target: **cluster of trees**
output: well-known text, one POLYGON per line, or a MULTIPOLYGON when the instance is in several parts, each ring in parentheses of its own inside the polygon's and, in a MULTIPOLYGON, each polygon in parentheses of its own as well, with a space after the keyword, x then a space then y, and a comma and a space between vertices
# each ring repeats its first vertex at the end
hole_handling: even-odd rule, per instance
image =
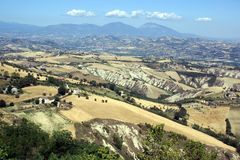
POLYGON ((37 85, 37 80, 33 75, 29 74, 23 78, 19 78, 15 79, 10 82, 11 84, 11 85, 15 86, 20 89, 21 88, 33 85, 37 85))
POLYGON ((53 77, 48 77, 47 82, 49 84, 57 86, 63 86, 64 84, 65 83, 61 80, 57 79, 53 77))
POLYGON ((164 131, 164 126, 162 125, 158 125, 154 127, 153 126, 149 126, 149 131, 144 143, 144 152, 138 155, 138 158, 141 160, 151 159, 164 160, 213 160, 217 159, 217 153, 213 151, 206 149, 206 146, 198 142, 196 142, 189 140, 188 141, 186 137, 176 134, 177 133, 168 132, 164 131))
POLYGON ((175 113, 174 118, 176 120, 182 124, 187 125, 187 120, 189 115, 187 114, 187 110, 183 107, 179 107, 180 110, 179 111, 175 113))
POLYGON ((68 89, 64 86, 63 85, 59 87, 58 90, 58 94, 63 96, 64 95, 67 93, 68 93, 68 89))
POLYGON ((55 160, 59 159, 66 160, 64 159, 81 160, 93 160, 100 159, 113 160, 120 159, 119 155, 116 154, 110 151, 108 148, 84 141, 79 141, 72 138, 71 133, 66 131, 62 131, 54 132, 51 136, 45 132, 41 130, 38 126, 26 120, 22 120, 19 124, 12 125, 10 126, 1 122, 0 125, 0 159, 26 159, 33 160, 37 159, 41 160, 46 159, 55 160))
MULTIPOLYGON (((215 132, 208 128, 203 128, 196 124, 195 124, 191 127, 193 128, 209 135, 216 138, 217 139, 225 143, 226 144, 227 144, 236 148, 237 148, 237 152, 240 153, 240 138, 238 137, 231 136, 219 133, 215 133, 215 132)), ((228 132, 229 130, 231 128, 228 128, 228 132)), ((229 127, 228 125, 227 127, 229 127)))

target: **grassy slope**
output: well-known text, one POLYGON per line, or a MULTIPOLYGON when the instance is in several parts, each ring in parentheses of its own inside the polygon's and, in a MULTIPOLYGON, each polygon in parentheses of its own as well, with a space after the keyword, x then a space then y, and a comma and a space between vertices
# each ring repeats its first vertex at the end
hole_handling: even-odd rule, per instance
POLYGON ((223 143, 212 137, 200 132, 167 119, 144 110, 123 102, 111 99, 106 97, 102 97, 94 95, 90 96, 90 99, 88 100, 83 97, 79 98, 73 95, 66 98, 67 101, 71 101, 74 105, 73 109, 66 111, 61 111, 61 114, 74 122, 81 122, 96 118, 113 119, 137 124, 138 123, 162 124, 166 125, 165 126, 166 130, 175 132, 186 136, 191 139, 210 145, 216 146, 232 150, 236 150, 234 148, 227 145, 223 143), (107 100, 107 103, 102 103, 101 101, 102 99, 107 100), (97 101, 93 101, 96 97, 97 101))

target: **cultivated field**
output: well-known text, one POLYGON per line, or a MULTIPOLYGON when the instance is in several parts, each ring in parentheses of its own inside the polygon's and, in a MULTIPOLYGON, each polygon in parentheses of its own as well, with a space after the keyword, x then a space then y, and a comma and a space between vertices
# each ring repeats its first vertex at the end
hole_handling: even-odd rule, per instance
POLYGON ((53 96, 57 94, 57 89, 56 87, 44 86, 38 85, 40 86, 34 86, 26 87, 21 90, 23 90, 23 94, 22 95, 21 93, 19 98, 15 98, 15 96, 13 95, 0 94, 0 99, 4 99, 7 103, 14 102, 14 103, 21 102, 31 99, 41 97, 43 97, 43 93, 46 93, 46 96, 52 95, 53 96))
POLYGON ((235 150, 234 148, 227 145, 221 142, 216 139, 205 134, 195 130, 172 121, 139 108, 123 102, 104 97, 93 95, 88 98, 82 97, 78 98, 75 94, 70 96, 66 97, 66 101, 71 101, 74 106, 72 109, 64 111, 59 111, 63 116, 69 119, 74 122, 81 122, 96 118, 113 119, 137 124, 140 123, 161 124, 165 124, 165 129, 169 131, 173 131, 186 136, 191 139, 210 145, 226 148, 231 150, 235 150), (102 100, 107 100, 107 103, 102 103, 102 100), (93 100, 96 99, 97 101, 93 100))
POLYGON ((36 58, 37 57, 41 57, 50 56, 50 54, 48 53, 38 51, 40 52, 29 51, 31 52, 27 52, 13 53, 9 53, 5 56, 18 56, 29 57, 27 58, 31 57, 36 58))
POLYGON ((134 98, 136 103, 139 105, 140 105, 145 108, 150 108, 155 106, 156 107, 164 111, 167 109, 179 110, 180 109, 176 106, 165 105, 160 103, 150 101, 142 99, 136 98, 134 98))
POLYGON ((102 54, 98 56, 100 59, 108 61, 128 61, 137 62, 141 62, 142 60, 141 58, 130 56, 118 56, 107 54, 102 54))
POLYGON ((9 65, 4 64, 3 66, 1 65, 0 64, 0 69, 1 73, 5 73, 3 72, 7 71, 11 77, 12 72, 13 73, 17 73, 21 76, 19 77, 24 77, 28 75, 29 73, 33 75, 35 78, 39 77, 39 80, 45 81, 46 79, 46 77, 44 76, 38 76, 38 74, 33 72, 34 73, 31 73, 22 69, 19 70, 19 68, 16 68, 9 65))
POLYGON ((229 112, 228 117, 230 121, 232 129, 232 132, 237 135, 240 136, 240 117, 239 119, 240 115, 240 108, 238 108, 232 107, 229 112))
POLYGON ((212 129, 218 133, 222 133, 225 134, 226 132, 226 124, 225 119, 227 118, 230 107, 217 107, 215 108, 207 106, 197 103, 191 103, 183 106, 187 109, 187 113, 189 114, 189 118, 188 123, 189 121, 190 125, 196 124, 202 127, 212 129))

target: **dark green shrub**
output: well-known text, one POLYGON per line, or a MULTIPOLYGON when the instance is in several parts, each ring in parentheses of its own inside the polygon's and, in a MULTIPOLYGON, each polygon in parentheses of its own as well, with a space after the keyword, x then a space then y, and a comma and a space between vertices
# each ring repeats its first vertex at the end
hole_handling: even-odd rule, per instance
POLYGON ((114 146, 120 150, 122 149, 123 139, 123 138, 116 134, 113 135, 113 140, 114 146))

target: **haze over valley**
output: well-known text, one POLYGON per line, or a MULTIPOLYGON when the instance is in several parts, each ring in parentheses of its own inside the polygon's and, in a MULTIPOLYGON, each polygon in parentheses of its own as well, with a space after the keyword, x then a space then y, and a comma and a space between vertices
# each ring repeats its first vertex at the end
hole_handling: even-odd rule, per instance
POLYGON ((224 12, 226 17, 235 17, 239 14, 236 8, 239 2, 215 1, 182 2, 171 0, 176 3, 144 1, 140 4, 136 0, 123 3, 108 1, 101 11, 98 6, 100 2, 94 0, 90 2, 67 1, 36 1, 36 4, 27 0, 30 7, 24 2, 13 0, 0 2, 6 8, 0 7, 0 139, 0 159, 20 159, 33 160, 38 159, 63 160, 74 159, 79 160, 84 159, 95 160, 99 159, 112 160, 132 159, 137 160, 157 159, 164 160, 240 160, 240 43, 236 40, 239 35, 239 31, 233 29, 240 24, 230 19, 226 20, 215 6, 219 7, 224 12), (227 29, 234 31, 235 35, 227 31, 227 29), (80 6, 87 9, 75 9, 80 6), (143 8, 137 11, 136 7, 143 8), (115 7, 123 9, 112 9, 115 7))

